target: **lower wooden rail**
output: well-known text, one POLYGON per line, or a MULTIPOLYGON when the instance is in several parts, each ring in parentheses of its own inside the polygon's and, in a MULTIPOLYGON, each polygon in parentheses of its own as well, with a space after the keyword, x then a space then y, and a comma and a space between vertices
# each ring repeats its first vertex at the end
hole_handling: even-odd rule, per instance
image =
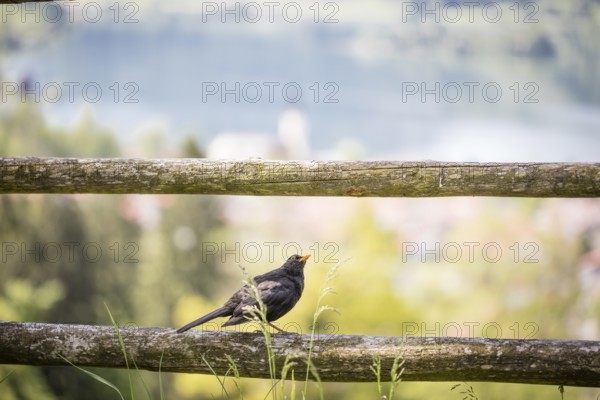
MULTIPOLYGON (((401 356, 405 361, 402 381, 477 381, 600 387, 600 341, 460 338, 442 337, 390 337, 339 335, 319 335, 314 341, 312 358, 322 381, 351 382, 377 381, 371 369, 374 355, 381 358, 382 379, 390 379, 390 372, 395 358, 401 356)), ((234 360, 242 377, 270 378, 265 343, 262 333, 254 332, 194 331, 178 334, 175 329, 126 327, 119 329, 125 344, 127 353, 140 369, 157 371, 160 367, 162 371, 211 374, 207 361, 217 374, 225 374, 230 368, 226 354, 234 360)), ((0 320, 0 363, 42 366, 68 366, 66 359, 75 365, 114 368, 125 368, 125 361, 113 326, 7 322, 0 320)), ((272 337, 273 351, 279 370, 288 354, 298 359, 297 368, 304 372, 310 335, 274 333, 272 337)))

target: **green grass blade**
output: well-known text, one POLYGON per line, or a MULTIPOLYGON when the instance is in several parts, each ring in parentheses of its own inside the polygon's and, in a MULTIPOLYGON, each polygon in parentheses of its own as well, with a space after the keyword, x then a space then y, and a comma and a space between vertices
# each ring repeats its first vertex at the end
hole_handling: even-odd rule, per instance
POLYGON ((6 380, 15 370, 11 370, 7 375, 0 379, 0 384, 6 380))
POLYGON ((243 398, 243 394, 241 386, 241 380, 239 371, 234 361, 230 355, 227 354, 225 355, 232 370, 234 374, 234 384, 235 384, 238 391, 239 396, 240 400, 244 399, 243 398))
POLYGON ((248 295, 252 297, 257 303, 258 307, 255 306, 250 309, 251 315, 258 320, 265 342, 271 382, 271 388, 265 397, 265 400, 271 393, 274 400, 276 400, 277 396, 276 385, 277 385, 276 372, 277 371, 274 352, 273 352, 271 336, 269 330, 269 324, 267 320, 267 308, 262 300, 260 292, 253 277, 249 275, 244 267, 240 265, 240 267, 245 278, 244 282, 248 295))
POLYGON ((316 367, 312 361, 308 361, 308 367, 311 374, 315 380, 316 382, 317 387, 319 391, 319 396, 320 400, 324 400, 324 394, 322 382, 320 376, 316 367))
POLYGON ((293 379, 294 381, 294 371, 292 368, 296 366, 298 362, 292 361, 299 356, 295 354, 288 354, 285 359, 284 364, 281 371, 280 388, 280 395, 281 399, 285 399, 285 381, 290 370, 292 375, 292 389, 293 391, 294 384, 293 379))
POLYGON ((394 360, 390 375, 391 380, 389 389, 388 400, 393 400, 395 390, 397 385, 398 385, 405 370, 403 367, 405 361, 401 356, 397 356, 394 360))
POLYGON ((163 386, 162 381, 162 377, 161 372, 162 364, 164 353, 164 348, 163 351, 161 353, 161 357, 159 363, 158 377, 159 379, 159 385, 160 399, 163 400, 165 399, 163 386))
MULTIPOLYGON (((339 314, 339 311, 333 307, 326 305, 321 306, 322 301, 328 294, 334 294, 333 287, 325 285, 336 277, 339 269, 344 263, 351 259, 351 257, 347 257, 328 269, 325 281, 322 285, 319 291, 319 295, 316 306, 316 310, 313 316, 307 358, 306 362, 307 366, 305 377, 304 387, 302 391, 303 398, 307 397, 309 378, 311 374, 312 358, 316 331, 317 321, 322 312, 327 310, 331 310, 339 314)), ((323 397, 323 391, 321 381, 318 382, 321 398, 323 397)))
POLYGON ((136 363, 134 359, 132 357, 132 361, 133 363, 139 378, 146 393, 149 400, 152 400, 152 397, 139 368, 138 368, 136 363))
POLYGON ((216 372, 212 367, 204 355, 200 355, 203 361, 208 368, 218 381, 222 389, 222 393, 226 394, 227 399, 231 399, 225 387, 224 383, 225 382, 220 379, 218 374, 216 372))
POLYGON ((377 379, 377 388, 380 400, 382 397, 383 399, 383 391, 381 379, 381 360, 378 354, 373 354, 372 356, 373 360, 373 364, 370 368, 376 377, 377 379))
POLYGON ((292 370, 291 377, 291 387, 290 398, 291 400, 295 400, 296 395, 295 392, 295 372, 296 371, 292 370))
POLYGON ((120 390, 113 384, 107 380, 96 374, 86 370, 73 364, 67 359, 61 355, 58 355, 73 367, 81 371, 89 376, 95 380, 109 387, 117 392, 122 400, 125 400, 120 390))
POLYGON ((131 400, 135 400, 135 396, 131 374, 126 351, 125 345, 119 330, 118 326, 113 317, 111 313, 109 308, 105 302, 104 304, 106 309, 109 315, 112 324, 116 331, 121 350, 124 358, 127 370, 130 388, 131 396, 131 400))

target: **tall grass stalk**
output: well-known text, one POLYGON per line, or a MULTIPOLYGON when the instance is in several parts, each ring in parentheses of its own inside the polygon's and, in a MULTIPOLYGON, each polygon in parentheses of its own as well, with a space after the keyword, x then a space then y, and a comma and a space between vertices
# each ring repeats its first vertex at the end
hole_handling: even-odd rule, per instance
POLYGON ((370 368, 376 377, 377 381, 377 388, 380 400, 381 399, 383 399, 383 389, 381 379, 381 359, 379 355, 375 354, 372 355, 373 360, 373 364, 370 368))
POLYGON ((0 379, 0 383, 4 382, 14 371, 14 370, 9 371, 11 372, 7 372, 9 373, 0 379))
POLYGON ((231 398, 230 397, 227 391, 224 383, 224 379, 222 380, 205 357, 203 353, 201 356, 202 360, 207 367, 208 367, 212 374, 218 381, 221 387, 221 396, 222 398, 224 393, 229 400, 231 398))
MULTIPOLYGON (((124 342, 119 329, 118 325, 112 315, 109 308, 105 302, 104 304, 107 311, 118 338, 119 345, 124 358, 128 375, 131 399, 135 400, 135 393, 127 354, 124 342)), ((125 400, 120 390, 115 385, 98 375, 75 365, 66 358, 60 355, 61 358, 75 368, 83 372, 95 380, 109 387, 117 392, 122 400, 125 400)), ((148 399, 152 399, 149 389, 144 380, 141 372, 132 357, 132 361, 144 388, 147 395, 148 399)), ((159 377, 161 392, 161 399, 165 398, 162 389, 162 383, 160 374, 160 370, 162 362, 162 354, 159 366, 159 377)))
POLYGON ((285 385, 288 374, 291 370, 291 400, 295 399, 295 382, 294 367, 299 364, 294 360, 298 358, 298 354, 288 354, 284 362, 281 373, 280 388, 280 393, 281 399, 285 399, 285 385))
POLYGON ((276 364, 272 344, 271 335, 269 329, 270 326, 267 320, 267 310, 266 306, 262 300, 260 292, 253 277, 248 273, 244 267, 240 265, 240 266, 245 278, 243 281, 246 287, 247 292, 258 304, 248 308, 248 310, 254 319, 258 322, 264 338, 267 352, 268 361, 271 384, 271 388, 270 392, 274 400, 276 399, 276 392, 275 388, 277 383, 276 379, 276 364))
POLYGON ((61 355, 59 355, 61 358, 73 367, 81 371, 89 376, 98 382, 102 383, 103 384, 117 392, 122 400, 125 400, 124 397, 121 392, 115 385, 98 375, 92 372, 75 365, 70 361, 66 358, 61 355))
POLYGON ((327 295, 334 294, 333 287, 327 285, 337 276, 339 267, 347 262, 351 257, 348 257, 333 265, 328 271, 324 283, 320 286, 319 295, 316 306, 316 310, 313 316, 311 328, 311 332, 306 363, 305 383, 302 393, 304 398, 306 398, 308 387, 309 378, 311 374, 317 379, 320 390, 320 398, 323 399, 323 395, 322 386, 314 365, 312 361, 314 343, 315 339, 318 318, 324 311, 329 310, 333 311, 339 314, 339 310, 328 305, 322 305, 322 302, 327 295))
POLYGON ((227 354, 225 355, 227 359, 231 369, 234 375, 234 384, 235 384, 238 391, 239 396, 240 400, 243 400, 243 393, 241 385, 241 380, 239 371, 234 361, 231 357, 231 356, 227 354))
POLYGON ((478 400, 478 397, 476 396, 472 386, 465 382, 462 383, 458 384, 457 384, 453 386, 450 390, 454 390, 458 388, 462 388, 463 390, 459 392, 460 394, 464 395, 463 400, 478 400))
POLYGON ((132 361, 134 365, 135 369, 144 389, 149 400, 153 399, 152 398, 150 391, 143 377, 141 372, 136 363, 134 358, 132 358, 132 361))
POLYGON ((135 400, 135 396, 131 374, 127 355, 125 345, 120 332, 119 328, 114 319, 111 313, 109 308, 105 302, 104 304, 106 309, 111 320, 112 325, 115 329, 118 339, 119 343, 125 362, 127 370, 128 377, 130 389, 131 397, 132 400, 135 400))
POLYGON ((377 381, 377 388, 380 399, 392 400, 395 394, 395 390, 401 379, 404 370, 403 366, 406 361, 402 358, 402 354, 395 357, 393 363, 392 367, 390 371, 390 386, 386 397, 383 392, 382 377, 382 372, 381 359, 379 355, 373 353, 373 364, 370 368, 376 377, 377 381))
POLYGON ((159 363, 158 375, 159 381, 159 387, 160 399, 163 400, 165 399, 164 391, 163 387, 162 378, 162 373, 161 368, 162 370, 162 365, 164 354, 164 348, 163 351, 161 353, 161 357, 159 363))
POLYGON ((402 357, 402 355, 398 355, 400 356, 395 357, 392 367, 391 372, 391 381, 388 396, 389 400, 393 399, 394 393, 397 386, 400 383, 402 375, 404 372, 404 365, 405 361, 402 357))

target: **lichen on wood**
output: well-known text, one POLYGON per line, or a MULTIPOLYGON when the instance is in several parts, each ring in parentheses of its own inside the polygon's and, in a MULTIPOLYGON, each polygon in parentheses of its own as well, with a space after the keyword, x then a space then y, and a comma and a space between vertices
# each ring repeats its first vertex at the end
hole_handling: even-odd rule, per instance
MULTIPOLYGON (((312 359, 323 381, 348 382, 373 382, 377 379, 370 369, 374 355, 380 356, 383 371, 390 371, 395 358, 401 356, 405 361, 402 379, 406 381, 477 381, 600 387, 600 341, 431 337, 388 337, 345 335, 325 335, 317 337, 314 343, 312 359)), ((140 328, 129 326, 120 329, 128 355, 140 369, 157 371, 162 357, 161 371, 212 374, 203 357, 218 374, 226 374, 230 367, 226 355, 232 356, 242 377, 269 378, 266 348, 262 333, 249 329, 245 332, 206 331, 196 330, 178 334, 175 329, 159 328, 140 328)), ((101 326, 5 322, 0 321, 0 363, 45 366, 63 366, 68 364, 62 357, 79 366, 117 368, 125 368, 125 361, 113 326, 101 326)), ((306 355, 310 340, 310 335, 288 334, 272 334, 273 350, 277 365, 281 368, 287 355, 292 354, 301 361, 306 355)), ((303 362, 299 362, 296 377, 305 369, 303 362)), ((389 378, 389 373, 385 373, 383 379, 389 378)))
POLYGON ((371 161, 287 161, 265 160, 147 159, 87 159, 18 157, 14 158, 0 158, 0 193, 108 193, 197 194, 281 196, 411 197, 478 196, 517 197, 600 197, 600 163, 486 163, 371 161))

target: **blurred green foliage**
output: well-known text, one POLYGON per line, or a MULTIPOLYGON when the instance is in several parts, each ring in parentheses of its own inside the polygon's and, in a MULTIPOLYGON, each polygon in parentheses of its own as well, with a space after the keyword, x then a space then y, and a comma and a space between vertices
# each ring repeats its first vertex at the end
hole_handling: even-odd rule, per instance
MULTIPOLYGON (((214 199, 198 196, 166 196, 146 201, 144 196, 58 196, 36 195, 18 196, 0 195, 0 235, 2 246, 0 301, 1 319, 23 321, 47 321, 69 323, 104 324, 110 323, 103 303, 108 303, 122 325, 171 325, 170 315, 182 292, 213 294, 219 273, 214 262, 201 263, 193 247, 182 250, 174 245, 173 232, 183 227, 193 241, 202 241, 203 236, 220 225, 217 204, 214 199)), ((115 138, 87 113, 71 130, 50 129, 39 116, 36 106, 28 103, 17 106, 14 112, 0 120, 0 155, 89 156, 119 156, 121 152, 115 138)), ((114 395, 101 385, 93 386, 88 377, 72 368, 18 368, 14 375, 1 385, 2 398, 80 398, 82 388, 95 387, 84 396, 89 399, 104 399, 114 395)), ((127 385, 123 372, 102 370, 101 374, 118 385, 127 385)), ((199 146, 187 140, 179 155, 183 157, 201 155, 199 146)), ((0 366, 0 375, 9 370, 0 366)))

